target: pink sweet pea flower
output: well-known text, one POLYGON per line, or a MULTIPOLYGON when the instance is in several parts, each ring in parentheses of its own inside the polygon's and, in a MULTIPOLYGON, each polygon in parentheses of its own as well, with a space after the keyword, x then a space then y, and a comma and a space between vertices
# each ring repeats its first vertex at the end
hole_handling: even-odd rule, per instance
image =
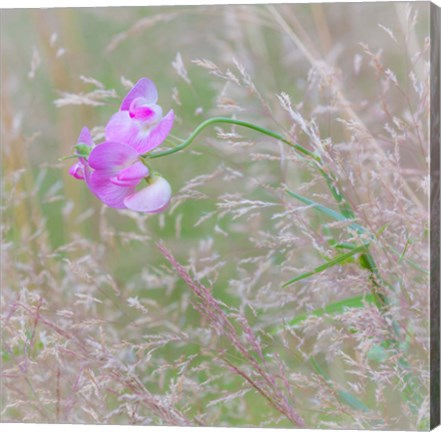
POLYGON ((69 173, 77 179, 84 180, 93 194, 105 204, 113 208, 122 209, 129 209, 142 212, 157 213, 167 209, 171 196, 171 188, 167 181, 161 177, 149 178, 150 184, 143 189, 137 192, 136 187, 143 179, 149 176, 149 169, 142 163, 136 150, 127 144, 116 142, 107 142, 94 146, 92 138, 88 129, 84 127, 78 139, 78 144, 87 145, 88 157, 79 157, 79 161, 70 168, 69 173))
POLYGON ((102 202, 111 207, 122 209, 126 208, 124 201, 128 196, 134 194, 137 186, 143 178, 148 176, 149 172, 148 168, 139 160, 138 155, 134 149, 126 144, 115 142, 104 142, 93 149, 90 154, 88 160, 89 165, 93 170, 86 182, 91 190, 102 202))
POLYGON ((163 118, 161 106, 157 105, 158 95, 156 87, 152 81, 147 78, 141 78, 129 92, 123 100, 120 107, 120 111, 113 115, 110 120, 105 129, 106 136, 107 140, 125 143, 132 147, 140 154, 144 154, 159 146, 165 139, 172 129, 174 120, 174 113, 171 109, 163 118))
MULTIPOLYGON (((90 133, 89 128, 83 128, 77 141, 77 145, 85 145, 87 150, 84 153, 84 157, 79 157, 78 162, 71 166, 69 173, 75 178, 84 181, 95 196, 108 206, 116 208, 126 208, 123 202, 126 197, 135 192, 135 188, 132 183, 124 187, 113 183, 112 180, 116 182, 120 180, 122 174, 122 181, 125 181, 124 172, 124 168, 130 168, 130 162, 134 163, 137 158, 137 154, 131 147, 125 146, 128 147, 128 152, 124 153, 124 148, 112 157, 108 154, 120 147, 120 144, 110 143, 105 143, 95 146, 90 133), (87 151, 90 154, 86 158, 87 151)), ((77 147, 76 155, 83 154, 79 152, 77 147)))

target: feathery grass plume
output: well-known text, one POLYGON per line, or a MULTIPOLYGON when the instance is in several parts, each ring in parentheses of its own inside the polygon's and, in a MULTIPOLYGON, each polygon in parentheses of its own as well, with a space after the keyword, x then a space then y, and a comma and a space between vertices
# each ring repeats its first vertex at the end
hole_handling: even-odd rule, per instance
POLYGON ((288 395, 279 387, 277 378, 266 370, 265 361, 259 341, 243 316, 239 315, 235 316, 235 320, 241 331, 241 335, 237 330, 226 313, 222 309, 221 305, 212 295, 211 291, 201 284, 193 280, 184 268, 163 245, 157 243, 157 247, 174 268, 179 275, 201 302, 194 307, 206 318, 210 326, 219 337, 224 335, 243 359, 250 370, 245 372, 245 366, 237 366, 220 352, 220 357, 232 371, 241 377, 255 390, 268 401, 269 405, 285 416, 295 425, 301 427, 305 425, 304 421, 293 407, 288 395), (244 335, 246 342, 242 341, 244 335))

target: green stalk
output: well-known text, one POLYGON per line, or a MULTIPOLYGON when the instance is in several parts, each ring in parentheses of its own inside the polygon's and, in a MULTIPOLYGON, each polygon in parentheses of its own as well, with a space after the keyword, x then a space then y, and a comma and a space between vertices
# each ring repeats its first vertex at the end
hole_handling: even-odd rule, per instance
POLYGON ((187 139, 180 144, 170 149, 149 154, 142 155, 142 157, 152 159, 161 157, 176 153, 188 147, 201 132, 206 128, 214 124, 230 124, 244 127, 258 132, 283 142, 304 155, 309 157, 318 162, 321 162, 320 157, 298 144, 294 144, 286 139, 280 134, 248 122, 229 118, 219 117, 215 117, 207 120, 200 124, 190 135, 187 139))

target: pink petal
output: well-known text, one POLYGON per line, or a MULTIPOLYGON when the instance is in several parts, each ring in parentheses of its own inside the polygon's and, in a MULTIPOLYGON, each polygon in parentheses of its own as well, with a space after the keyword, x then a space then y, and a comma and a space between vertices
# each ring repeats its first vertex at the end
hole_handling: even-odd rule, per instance
POLYGON ((145 100, 142 98, 138 98, 133 100, 131 104, 129 109, 129 113, 130 117, 145 122, 151 123, 155 123, 162 118, 162 108, 158 105, 154 104, 150 105, 145 104, 145 100))
POLYGON ((107 125, 105 130, 107 139, 111 141, 123 142, 134 148, 140 154, 144 154, 160 145, 165 139, 172 129, 174 120, 174 114, 171 109, 167 114, 157 125, 150 128, 148 122, 141 122, 135 119, 130 118, 129 111, 121 111, 113 115, 107 125))
POLYGON ((141 121, 148 121, 154 119, 155 115, 155 111, 151 108, 147 106, 143 106, 139 107, 129 111, 130 118, 134 118, 141 121))
POLYGON ((162 177, 157 177, 153 183, 141 190, 125 198, 124 203, 128 209, 134 210, 139 212, 156 213, 160 212, 166 209, 170 201, 171 195, 171 188, 169 183, 162 177))
POLYGON ((69 174, 75 178, 80 180, 84 179, 85 175, 84 168, 84 164, 81 162, 77 162, 71 166, 69 170, 69 174))
POLYGON ((137 138, 134 144, 135 149, 137 150, 139 154, 143 154, 148 152, 159 146, 166 138, 170 132, 173 126, 174 120, 174 113, 171 109, 167 114, 157 125, 153 127, 147 135, 143 137, 141 134, 138 134, 137 138))
POLYGON ((106 140, 113 141, 125 143, 135 148, 139 135, 142 135, 142 129, 141 131, 142 124, 138 121, 131 118, 128 111, 119 111, 111 117, 111 118, 105 128, 106 140))
POLYGON ((138 160, 138 156, 135 150, 128 145, 118 142, 104 142, 93 149, 89 156, 88 161, 90 167, 98 171, 103 175, 107 175, 107 177, 111 177, 115 175, 123 169, 133 164, 138 160))
POLYGON ((121 209, 126 208, 124 200, 135 192, 135 187, 133 186, 126 187, 114 185, 107 176, 103 175, 97 171, 93 171, 87 179, 87 183, 90 189, 95 195, 99 199, 105 204, 113 208, 121 209))
POLYGON ((132 115, 137 108, 143 107, 147 107, 148 105, 143 97, 140 97, 133 99, 130 105, 128 110, 130 114, 130 115, 133 119, 133 115, 132 115))
POLYGON ((150 79, 146 78, 141 78, 129 92, 123 100, 119 110, 124 111, 129 110, 131 104, 134 99, 138 98, 142 98, 145 100, 143 105, 148 105, 156 103, 158 99, 158 95, 156 87, 154 83, 150 79))
POLYGON ((132 165, 118 173, 117 177, 113 177, 109 180, 114 184, 124 186, 136 186, 143 178, 147 177, 149 173, 149 170, 140 160, 132 165))
POLYGON ((77 141, 77 143, 80 143, 85 144, 91 147, 93 147, 94 143, 92 137, 88 128, 86 127, 84 127, 81 131, 77 141))

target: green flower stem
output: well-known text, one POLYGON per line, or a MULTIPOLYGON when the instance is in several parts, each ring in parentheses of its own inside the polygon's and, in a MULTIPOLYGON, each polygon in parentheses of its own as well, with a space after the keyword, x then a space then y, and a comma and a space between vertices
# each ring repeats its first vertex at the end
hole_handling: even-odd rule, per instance
POLYGON ((288 140, 282 135, 276 132, 270 130, 245 121, 222 117, 215 117, 204 121, 192 132, 188 138, 179 144, 167 150, 145 154, 140 157, 147 159, 153 159, 174 154, 188 147, 203 130, 208 127, 215 124, 229 124, 244 127, 255 131, 280 141, 286 144, 297 151, 301 154, 311 159, 315 166, 325 179, 327 184, 343 215, 347 217, 353 217, 352 211, 335 185, 336 181, 335 177, 332 173, 328 173, 323 167, 323 163, 320 156, 308 150, 304 147, 288 140))
POLYGON ((187 139, 180 144, 170 149, 149 154, 142 155, 142 157, 152 159, 161 157, 176 153, 188 147, 201 132, 206 128, 214 124, 230 124, 240 126, 251 129, 278 140, 288 145, 304 155, 311 158, 317 162, 321 163, 321 158, 300 145, 292 143, 283 137, 282 135, 265 128, 243 121, 229 118, 219 117, 214 117, 203 122, 193 131, 187 139))

